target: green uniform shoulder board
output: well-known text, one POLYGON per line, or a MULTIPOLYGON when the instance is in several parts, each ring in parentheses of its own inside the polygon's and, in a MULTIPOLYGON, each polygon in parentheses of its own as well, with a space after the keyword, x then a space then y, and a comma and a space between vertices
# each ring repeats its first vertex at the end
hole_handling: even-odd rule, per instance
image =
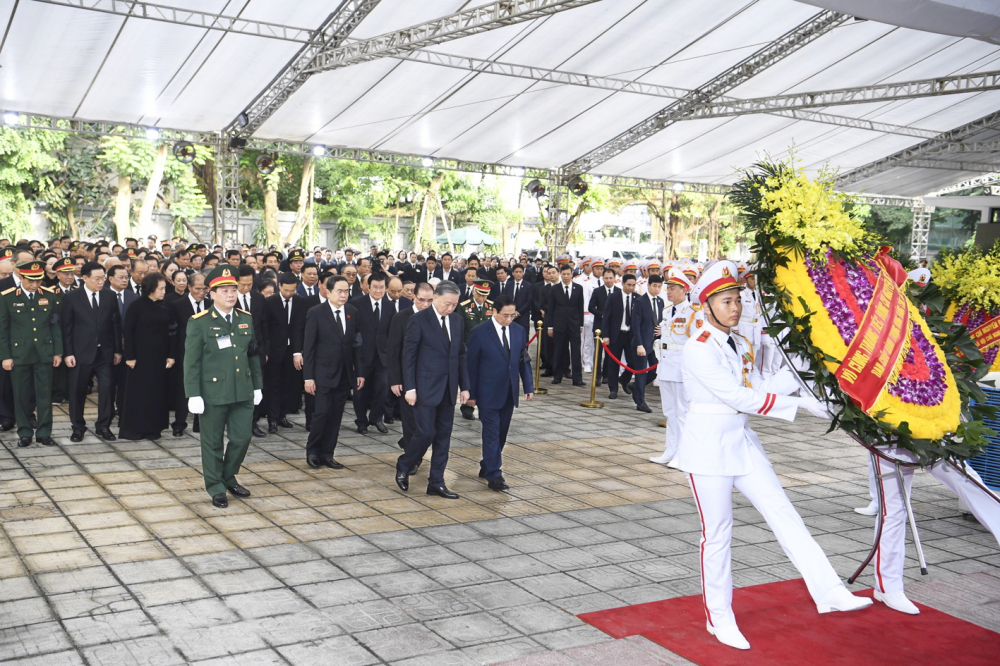
POLYGON ((252 313, 247 311, 240 308, 236 308, 237 311, 246 315, 252 316, 252 313))
POLYGON ((5 296, 10 293, 15 291, 18 287, 11 287, 6 290, 3 291, 0 295, 5 296))
POLYGON ((209 313, 209 309, 205 309, 200 312, 191 316, 192 319, 197 319, 209 313))
POLYGON ((489 306, 491 306, 493 302, 492 301, 487 299, 484 304, 484 305, 489 306))
POLYGON ((56 293, 56 287, 52 287, 40 286, 40 289, 49 293, 56 293))
POLYGON ((467 299, 469 300, 463 301, 461 304, 460 302, 460 306, 465 306, 472 302, 472 299, 467 299))

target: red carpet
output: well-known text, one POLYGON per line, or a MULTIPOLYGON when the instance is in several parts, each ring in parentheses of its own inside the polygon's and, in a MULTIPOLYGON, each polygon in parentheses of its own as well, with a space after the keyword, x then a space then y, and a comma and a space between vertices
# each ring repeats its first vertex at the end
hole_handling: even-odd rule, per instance
MULTIPOLYGON (((896 612, 877 602, 872 607, 848 613, 818 614, 802 579, 735 589, 733 606, 739 627, 752 646, 748 652, 723 646, 706 631, 701 595, 684 597, 579 615, 582 620, 617 638, 641 635, 702 666, 749 666, 783 664, 805 664, 811 666, 854 666, 872 664, 883 666, 910 666, 932 664, 997 666, 1000 662, 1000 634, 919 604, 921 615, 911 616, 896 612)), ((872 590, 857 593, 871 598, 872 590)))

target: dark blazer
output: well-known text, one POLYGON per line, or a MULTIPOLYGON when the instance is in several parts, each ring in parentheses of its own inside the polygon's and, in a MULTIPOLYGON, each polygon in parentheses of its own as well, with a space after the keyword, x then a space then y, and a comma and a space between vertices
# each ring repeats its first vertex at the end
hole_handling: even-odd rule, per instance
POLYGON ((495 268, 489 267, 480 266, 477 271, 477 274, 480 279, 484 279, 492 282, 496 282, 496 272, 495 268))
MULTIPOLYGON (((120 318, 122 322, 124 326, 124 317, 130 305, 140 298, 135 292, 128 288, 122 291, 123 297, 123 306, 120 310, 120 318)), ((102 291, 102 295, 107 292, 113 301, 117 302, 117 293, 106 283, 102 291)))
POLYGON ((387 309, 386 304, 390 301, 386 295, 379 302, 379 320, 375 319, 373 305, 370 297, 364 294, 349 302, 357 311, 357 330, 361 337, 362 345, 357 362, 358 368, 361 374, 365 374, 373 368, 377 358, 381 363, 383 356, 377 352, 377 338, 383 325, 387 327, 389 321, 395 313, 387 309))
MULTIPOLYGON (((306 286, 300 281, 296 289, 296 293, 300 296, 306 297, 307 295, 306 286)), ((319 294, 319 282, 313 285, 313 294, 314 296, 319 294)))
POLYGON ((282 361, 287 354, 302 353, 304 343, 304 332, 308 302, 305 298, 294 294, 291 300, 292 309, 290 322, 286 320, 284 309, 283 300, 280 294, 274 294, 264 300, 267 323, 267 333, 268 345, 267 352, 268 362, 275 361, 282 361))
MULTIPOLYGON (((176 299, 168 304, 173 324, 176 324, 175 333, 172 340, 172 346, 171 357, 175 359, 176 365, 183 367, 188 320, 195 314, 190 298, 186 296, 181 299, 176 299)), ((203 301, 203 310, 211 308, 211 301, 206 297, 203 301)))
MULTIPOLYGON (((614 296, 608 299, 604 307, 604 312, 600 328, 602 332, 602 337, 608 337, 614 344, 622 333, 621 328, 624 317, 624 300, 626 296, 620 289, 616 288, 614 296)), ((631 295, 633 304, 641 297, 633 292, 631 295)), ((632 322, 632 328, 635 325, 634 316, 632 322)), ((633 306, 633 316, 634 314, 634 304, 633 306)), ((631 333, 626 333, 626 335, 631 335, 631 333)))
MULTIPOLYGON (((448 279, 453 282, 460 285, 464 284, 464 272, 455 268, 454 263, 450 271, 448 279)), ((433 276, 440 279, 444 279, 443 267, 439 265, 435 268, 433 276)))
POLYGON ((584 307, 582 286, 576 283, 570 283, 570 296, 567 300, 564 286, 561 282, 550 287, 548 297, 548 304, 546 308, 545 327, 557 333, 567 333, 578 332, 579 328, 583 326, 583 319, 584 307))
POLYGON ((427 282, 428 278, 426 266, 422 264, 412 265, 407 262, 399 275, 403 281, 411 281, 415 284, 418 284, 422 282, 427 282))
POLYGON ((631 345, 636 346, 642 345, 648 355, 653 355, 654 329, 662 317, 663 307, 662 297, 656 297, 660 300, 655 310, 648 295, 642 295, 637 298, 634 305, 631 329, 632 334, 631 345))
POLYGON ((465 301, 473 298, 473 294, 472 291, 473 287, 465 283, 463 278, 463 282, 459 284, 460 292, 459 303, 465 302, 465 301))
POLYGON ((512 393, 515 407, 519 404, 519 376, 525 393, 534 393, 534 388, 530 360, 526 352, 527 333, 521 326, 508 326, 510 355, 505 350, 491 320, 473 328, 467 343, 466 360, 469 376, 470 399, 476 400, 480 407, 499 409, 503 407, 512 393))
POLYGON ((349 291, 348 302, 352 299, 356 298, 364 294, 361 287, 361 279, 359 276, 353 285, 349 285, 349 291))
POLYGON ((403 384, 402 357, 406 328, 411 317, 414 313, 412 306, 406 309, 401 309, 399 313, 391 318, 385 346, 386 354, 386 363, 388 383, 390 387, 403 384))
POLYGON ((534 297, 534 286, 526 278, 522 279, 516 298, 514 296, 515 281, 512 277, 507 283, 503 294, 514 299, 516 311, 521 314, 515 321, 527 330, 530 328, 530 319, 532 312, 534 297))
POLYGON ((307 313, 304 332, 303 361, 303 379, 314 380, 318 388, 333 389, 339 387, 342 381, 342 376, 346 373, 352 387, 356 386, 357 372, 354 353, 357 331, 358 311, 348 303, 343 306, 343 314, 346 331, 336 324, 332 310, 328 304, 311 308, 307 313))
MULTIPOLYGON (((250 298, 250 312, 252 316, 255 338, 259 350, 261 350, 261 362, 263 362, 268 349, 267 324, 267 311, 265 305, 265 298, 259 291, 251 290, 248 294, 250 298)), ((239 293, 236 307, 244 310, 243 295, 239 293)))
MULTIPOLYGON (((590 301, 588 305, 588 311, 594 315, 595 325, 603 331, 601 327, 603 316, 608 298, 607 287, 602 283, 600 287, 594 289, 591 295, 590 301)), ((615 286, 611 288, 614 293, 621 293, 620 288, 615 286)))
POLYGON ((464 390, 469 386, 465 360, 464 323, 462 317, 454 312, 447 317, 451 335, 450 345, 438 318, 437 311, 431 306, 411 316, 406 329, 403 348, 403 392, 416 389, 418 405, 437 406, 446 401, 453 405, 457 395, 447 395, 449 388, 453 391, 464 390))
POLYGON ((398 313, 408 309, 412 309, 413 302, 405 297, 401 297, 393 304, 392 300, 386 296, 383 301, 386 311, 382 317, 376 340, 377 351, 381 362, 384 367, 388 366, 387 349, 389 332, 392 321, 398 313))
POLYGON ((99 345, 115 354, 122 353, 122 323, 115 299, 102 290, 98 295, 99 307, 95 314, 86 289, 75 289, 63 295, 60 315, 63 337, 63 351, 66 356, 75 356, 78 365, 91 365, 95 362, 99 345))

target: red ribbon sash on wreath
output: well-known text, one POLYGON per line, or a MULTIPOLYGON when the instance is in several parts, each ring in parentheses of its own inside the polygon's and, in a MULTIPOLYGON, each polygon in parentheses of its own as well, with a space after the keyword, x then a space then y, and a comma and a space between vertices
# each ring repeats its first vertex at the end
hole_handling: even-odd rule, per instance
POLYGON ((1000 344, 1000 316, 991 318, 975 329, 968 333, 980 351, 985 352, 994 346, 1000 344))
POLYGON ((910 328, 909 310, 907 300, 888 271, 881 270, 871 300, 859 326, 856 334, 840 366, 835 373, 844 392, 867 413, 873 406, 893 375, 907 344, 910 328))

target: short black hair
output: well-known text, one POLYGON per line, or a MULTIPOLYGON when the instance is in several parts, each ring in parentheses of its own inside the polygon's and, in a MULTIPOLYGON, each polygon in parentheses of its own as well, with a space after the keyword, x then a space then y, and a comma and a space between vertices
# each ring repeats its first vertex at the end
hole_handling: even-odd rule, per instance
POLYGON ((338 275, 330 275, 327 279, 325 283, 326 287, 328 291, 332 291, 337 283, 342 281, 348 283, 345 277, 338 275))
POLYGON ((86 262, 81 269, 81 275, 84 277, 89 277, 92 271, 96 269, 104 271, 104 268, 99 263, 95 262, 86 262))
POLYGON ((278 284, 281 285, 297 284, 298 280, 294 273, 288 272, 284 272, 279 275, 278 280, 278 284))
POLYGON ((522 264, 518 263, 513 265, 510 269, 511 272, 513 272, 520 269, 523 273, 525 269, 525 268, 522 264))
POLYGON ((659 283, 663 283, 663 279, 661 275, 649 275, 647 282, 650 284, 659 283))
POLYGON ((165 283, 167 280, 163 274, 156 272, 148 273, 142 280, 141 285, 143 295, 148 296, 157 290, 161 281, 165 283))
POLYGON ((637 277, 633 274, 631 273, 627 273, 623 275, 621 279, 623 284, 628 281, 634 281, 637 277))
POLYGON ((238 267, 238 273, 239 277, 251 276, 255 275, 254 269, 247 264, 240 264, 238 267))

